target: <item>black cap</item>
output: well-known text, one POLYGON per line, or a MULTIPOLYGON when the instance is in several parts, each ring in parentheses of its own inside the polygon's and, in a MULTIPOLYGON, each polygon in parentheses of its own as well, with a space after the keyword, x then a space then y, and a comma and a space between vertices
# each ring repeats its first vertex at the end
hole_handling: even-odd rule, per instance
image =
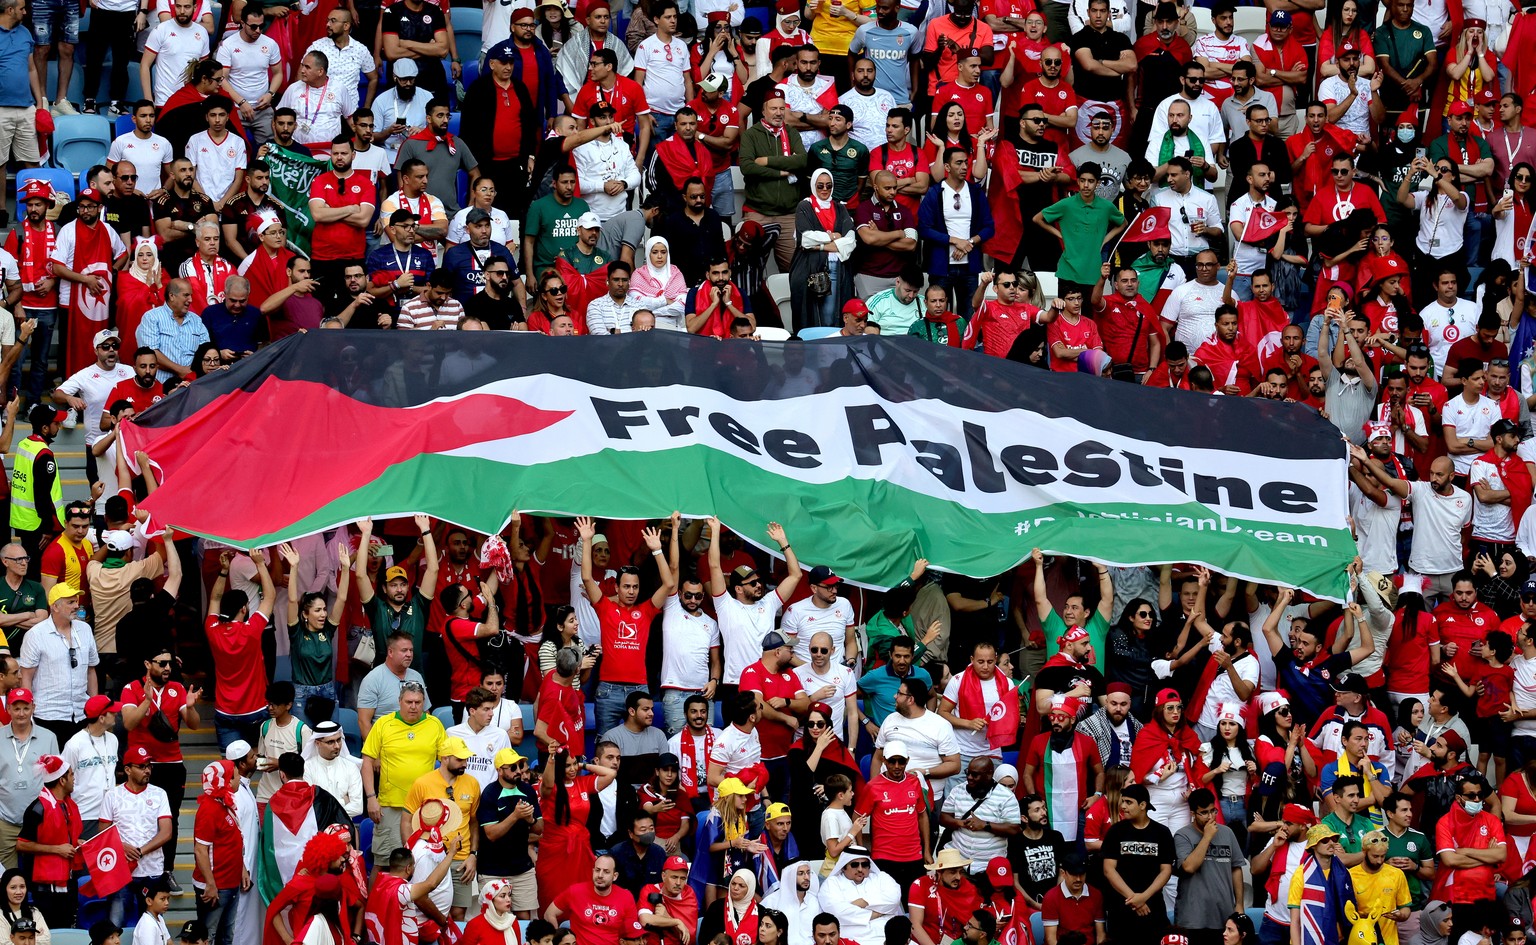
POLYGON ((762 644, 762 649, 764 652, 784 647, 789 645, 783 636, 778 631, 771 631, 763 637, 762 644))
POLYGON ((659 769, 680 767, 680 761, 677 755, 671 752, 664 752, 658 755, 655 767, 659 769))
POLYGON ((1084 875, 1087 871, 1087 861, 1083 856, 1076 854, 1069 854, 1062 859, 1060 866, 1062 870, 1071 875, 1084 875))
POLYGON ((183 923, 179 936, 180 940, 190 942, 207 940, 209 936, 209 931, 206 923, 198 919, 190 919, 183 923))
POLYGON ((11 923, 11 930, 12 936, 18 933, 28 932, 33 933, 37 933, 37 926, 33 919, 27 916, 21 916, 11 923))
POLYGON ((1121 797, 1126 798, 1146 804, 1149 811, 1157 809, 1150 802, 1150 796, 1147 787, 1141 784, 1132 784, 1123 788, 1121 792, 1121 797))
POLYGON ((406 208, 399 208, 392 213, 388 220, 389 225, 397 225, 402 223, 419 222, 419 215, 406 208))
POLYGON ((1158 3, 1154 10, 1153 17, 1154 22, 1163 21, 1173 21, 1177 22, 1180 18, 1176 5, 1174 3, 1165 1, 1158 3))
POLYGON ((1332 690, 1337 693, 1350 693, 1364 695, 1369 694, 1369 687, 1364 677, 1358 673, 1346 672, 1337 676, 1332 683, 1332 690))
POLYGON ((1519 425, 1514 421, 1507 418, 1501 418, 1493 423, 1490 428, 1490 436, 1496 437, 1508 434, 1518 434, 1520 431, 1519 425))
POLYGON ((89 930, 90 942, 94 945, 101 945, 113 936, 122 934, 123 929, 108 919, 101 919, 94 923, 89 930))

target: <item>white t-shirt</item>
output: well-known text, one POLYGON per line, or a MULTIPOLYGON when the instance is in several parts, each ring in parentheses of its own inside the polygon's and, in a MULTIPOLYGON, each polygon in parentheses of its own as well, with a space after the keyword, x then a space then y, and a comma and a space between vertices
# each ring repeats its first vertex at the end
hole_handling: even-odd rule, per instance
MULTIPOLYGON (((512 222, 502 210, 493 207, 488 211, 491 218, 491 241, 511 246, 513 239, 512 222)), ((463 207, 451 218, 445 239, 451 245, 470 241, 466 227, 466 220, 471 207, 463 207)))
POLYGON ((136 945, 168 945, 171 938, 163 916, 154 915, 147 913, 142 913, 133 931, 133 940, 136 945))
POLYGON ((1480 314, 1473 302, 1458 297, 1450 308, 1445 307, 1437 299, 1424 306, 1420 312, 1424 325, 1423 339, 1429 348, 1433 362, 1435 378, 1442 377, 1450 348, 1456 341, 1473 334, 1480 314))
POLYGON ((506 730, 489 723, 477 734, 466 721, 446 729, 448 737, 462 737, 473 754, 467 761, 467 773, 475 777, 480 786, 482 793, 498 779, 497 771, 493 764, 494 754, 501 749, 512 747, 506 730))
POLYGON ((350 38, 346 48, 339 47, 329 36, 324 36, 311 43, 307 51, 319 51, 328 58, 327 75, 338 85, 360 86, 363 76, 375 69, 374 59, 366 46, 355 38, 350 38))
POLYGON ((108 396, 117 383, 135 376, 131 365, 120 362, 110 370, 101 368, 96 362, 78 371, 59 386, 58 390, 66 394, 79 397, 84 400, 86 407, 85 439, 87 444, 92 444, 111 433, 101 431, 99 421, 102 412, 106 409, 108 396))
MULTIPOLYGON (((253 106, 270 90, 270 68, 281 61, 281 53, 276 42, 263 33, 255 42, 246 42, 237 32, 225 36, 215 54, 215 59, 229 69, 229 85, 253 106)), ((334 62, 331 69, 334 74, 334 62)))
MULTIPOLYGON (((1371 122, 1369 111, 1371 103, 1375 96, 1369 78, 1357 76, 1355 82, 1356 99, 1342 117, 1335 123, 1344 130, 1356 135, 1370 132, 1371 122)), ((1329 104, 1338 105, 1350 97, 1350 87, 1341 76, 1336 74, 1325 78, 1318 87, 1318 99, 1329 104)))
POLYGON ((701 610, 693 615, 683 608, 679 595, 675 592, 666 599, 663 607, 661 681, 662 688, 685 690, 702 690, 709 683, 710 651, 721 646, 721 635, 717 621, 701 610))
POLYGON ((827 632, 832 638, 832 661, 839 664, 844 657, 846 636, 855 619, 852 604, 840 596, 827 608, 818 607, 813 598, 805 598, 789 606, 785 611, 780 630, 788 637, 794 635, 792 642, 794 655, 801 660, 810 663, 809 643, 811 638, 817 632, 827 632))
POLYGON ((104 797, 115 785, 115 771, 119 755, 117 737, 109 731, 100 736, 93 736, 83 729, 74 734, 62 748, 61 756, 69 763, 75 777, 75 785, 72 797, 79 809, 82 822, 92 825, 99 819, 104 797))
POLYGON ((244 170, 248 163, 246 142, 242 136, 226 130, 224 141, 215 143, 208 131, 199 132, 190 138, 184 155, 193 163, 197 182, 210 200, 217 201, 223 198, 235 179, 236 172, 244 170))
MULTIPOLYGON (((147 784, 143 791, 135 793, 124 783, 114 787, 104 795, 98 818, 117 826, 121 839, 125 845, 140 846, 149 842, 158 833, 160 820, 172 818, 167 796, 162 788, 147 784)), ((164 872, 164 848, 149 852, 138 861, 132 873, 137 877, 158 876, 164 872)))
POLYGON ((168 140, 162 136, 152 133, 148 139, 141 139, 131 130, 115 138, 109 147, 107 162, 109 166, 115 166, 119 161, 128 160, 141 174, 141 183, 147 185, 145 193, 159 185, 159 166, 171 163, 176 156, 168 140))
MULTIPOLYGON (((1191 103, 1177 92, 1168 96, 1156 105, 1148 142, 1153 149, 1160 149, 1163 136, 1169 131, 1168 114, 1171 106, 1177 101, 1183 101, 1190 110, 1191 116, 1186 130, 1197 137, 1207 148, 1207 157, 1212 146, 1224 144, 1228 139, 1220 111, 1212 98, 1202 95, 1191 103)), ((1160 162, 1155 160, 1160 150, 1152 150, 1148 159, 1155 167, 1160 162)), ((1186 153, 1175 146, 1175 153, 1186 153)))
POLYGON ((1454 573, 1462 567, 1460 530, 1470 522, 1473 504, 1470 495, 1462 489, 1453 486, 1450 495, 1441 496, 1427 481, 1411 482, 1410 503, 1415 518, 1409 569, 1418 574, 1441 575, 1454 573))
MULTIPOLYGON (((1238 698, 1233 684, 1228 673, 1224 670, 1219 669, 1210 687, 1198 720, 1199 726, 1214 728, 1217 722, 1217 715, 1224 703, 1239 703, 1245 701, 1238 698)), ((1260 674, 1258 660, 1250 653, 1235 661, 1233 665, 1239 677, 1244 681, 1257 686, 1260 674)))
MULTIPOLYGON (((1194 236, 1191 228, 1197 221, 1206 227, 1222 228, 1223 219, 1219 204, 1213 194, 1196 186, 1191 186, 1188 192, 1181 194, 1169 187, 1160 188, 1154 195, 1151 202, 1154 206, 1171 208, 1172 212, 1170 221, 1171 253, 1176 256, 1194 255, 1210 247, 1209 237, 1194 236)), ((1191 352, 1197 346, 1198 342, 1190 347, 1191 352)))
POLYGON ((848 835, 852 827, 852 822, 846 810, 829 807, 822 812, 820 822, 820 836, 824 843, 842 838, 848 835))
MULTIPOLYGON (((1242 241, 1233 236, 1233 255, 1237 262, 1239 275, 1250 275, 1267 266, 1268 252, 1260 246, 1242 241)), ((1229 233, 1231 223, 1242 223, 1246 227, 1255 206, 1261 206, 1267 210, 1274 211, 1275 201, 1273 197, 1265 196, 1260 204, 1255 204, 1250 195, 1245 192, 1233 202, 1229 210, 1229 233)), ((1256 343, 1259 339, 1245 339, 1256 343)))
MULTIPOLYGON (((439 852, 432 851, 426 839, 417 842, 411 851, 415 859, 414 871, 411 880, 412 884, 422 883, 430 876, 440 862, 447 858, 446 850, 439 852)), ((427 896, 443 915, 447 915, 451 907, 453 888, 453 868, 443 872, 441 881, 427 896)))
MULTIPOLYGON (((881 725, 875 740, 875 746, 882 749, 892 740, 904 742, 909 752, 909 771, 925 772, 941 763, 944 756, 961 753, 953 726, 936 712, 925 711, 920 715, 909 719, 896 712, 890 713, 881 725)), ((941 778, 928 781, 936 800, 943 798, 946 779, 941 778)))
POLYGON ((1429 200, 1429 191, 1417 190, 1410 193, 1414 208, 1419 210, 1419 224, 1415 244, 1420 251, 1437 259, 1442 259, 1459 253, 1463 245, 1466 220, 1471 204, 1469 199, 1465 207, 1458 208, 1452 198, 1436 189, 1432 206, 1429 200))
MULTIPOLYGON (((1473 490, 1474 503, 1472 525, 1472 537, 1479 539, 1500 542, 1513 542, 1515 534, 1515 524, 1510 503, 1486 503, 1477 499, 1473 490)), ((1498 467, 1479 457, 1472 462, 1469 474, 1469 484, 1473 486, 1481 483, 1494 490, 1504 489, 1505 485, 1498 467)))
POLYGON ((392 170, 393 158, 383 146, 374 143, 366 150, 354 149, 353 169, 367 172, 376 189, 380 188, 383 180, 392 170))
MULTIPOLYGON (((77 272, 86 264, 75 261, 76 227, 80 225, 79 221, 75 220, 58 229, 54 251, 50 258, 77 272)), ((125 253, 126 248, 118 234, 109 227, 99 223, 105 231, 110 241, 112 262, 125 253)), ((72 296, 72 289, 75 284, 67 280, 58 279, 60 306, 67 308, 72 296)), ((113 275, 109 272, 98 272, 107 280, 110 286, 113 275)), ((102 310, 101 327, 107 327, 104 307, 102 310)))
MULTIPOLYGON (((426 126, 426 110, 431 98, 430 94, 418 91, 407 101, 399 97, 396 88, 392 87, 382 91, 377 95, 371 108, 375 115, 375 128, 381 134, 398 121, 405 123, 407 130, 426 126)), ((382 142, 391 167, 405 139, 405 133, 391 136, 382 142)))
POLYGON ((834 733, 841 735, 846 732, 845 719, 846 698, 857 691, 857 679, 853 671, 834 658, 830 663, 825 674, 818 674, 810 662, 794 668, 793 672, 800 682, 801 688, 809 695, 829 684, 834 687, 834 693, 823 700, 829 705, 832 711, 832 724, 834 733))
POLYGON ((717 733, 710 756, 709 762, 722 765, 727 774, 733 774, 761 762, 761 745, 756 729, 746 733, 734 725, 727 725, 717 733))
POLYGON ((712 597, 724 649, 723 683, 733 685, 739 683, 741 672, 748 666, 762 658, 762 641, 766 634, 774 630, 774 620, 783 607, 782 599, 776 590, 768 593, 755 604, 743 604, 730 592, 712 597))
POLYGON ((298 127, 293 140, 305 145, 331 141, 341 130, 343 116, 350 116, 357 108, 357 83, 347 86, 331 80, 319 88, 313 88, 301 81, 296 81, 285 90, 279 103, 281 107, 294 108, 298 118, 298 127))
POLYGON ((1349 489, 1350 507, 1355 526, 1358 549, 1367 571, 1376 571, 1383 574, 1393 574, 1398 570, 1397 537, 1401 519, 1402 500, 1391 490, 1385 490, 1387 498, 1385 506, 1379 506, 1351 482, 1349 489))
MULTIPOLYGON (((998 751, 991 746, 985 731, 979 732, 954 728, 955 739, 963 756, 992 755, 998 751)), ((992 707, 1000 702, 998 679, 996 675, 991 679, 979 681, 983 700, 984 718, 990 718, 992 707)), ((959 712, 958 706, 961 680, 961 673, 953 674, 943 692, 943 698, 955 704, 957 717, 959 712)))
POLYGON ((633 56, 633 69, 646 71, 643 86, 646 100, 654 113, 671 116, 686 103, 686 90, 683 71, 691 67, 691 57, 687 44, 677 36, 665 42, 653 33, 639 44, 633 56))
POLYGON ((185 84, 183 77, 188 63, 208 56, 210 49, 209 34, 195 19, 188 27, 179 26, 173 18, 161 22, 152 30, 145 43, 145 49, 156 54, 152 72, 153 102, 157 108, 163 107, 171 95, 185 84))
MULTIPOLYGON (((1536 660, 1526 659, 1517 648, 1510 665, 1513 670, 1512 701, 1513 708, 1523 711, 1536 709, 1536 660)), ((1512 730, 1515 734, 1529 737, 1536 736, 1536 719, 1518 719, 1513 724, 1512 730)))
POLYGON ((1164 304, 1161 317, 1166 322, 1175 323, 1174 338, 1184 343, 1192 354, 1214 333, 1215 311, 1221 305, 1225 287, 1219 283, 1207 286, 1195 281, 1186 281, 1172 290, 1164 304))
POLYGON ((839 96, 839 102, 852 110, 854 114, 854 123, 849 134, 872 151, 886 143, 885 126, 889 111, 897 105, 892 93, 876 86, 868 96, 852 88, 839 96))
MULTIPOLYGON (((1453 426, 1457 436, 1469 440, 1482 439, 1487 437, 1492 424, 1501 417, 1497 403, 1481 394, 1474 403, 1468 404, 1460 394, 1447 400, 1442 410, 1442 426, 1453 426)), ((1460 454, 1451 456, 1457 474, 1465 475, 1470 472, 1476 454, 1460 454)))

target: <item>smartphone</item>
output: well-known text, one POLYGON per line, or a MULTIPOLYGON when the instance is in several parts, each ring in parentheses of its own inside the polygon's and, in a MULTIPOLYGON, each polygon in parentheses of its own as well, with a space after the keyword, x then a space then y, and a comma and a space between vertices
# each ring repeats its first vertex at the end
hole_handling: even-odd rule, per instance
POLYGON ((388 544, 378 546, 374 552, 375 557, 392 557, 394 554, 393 546, 388 544))

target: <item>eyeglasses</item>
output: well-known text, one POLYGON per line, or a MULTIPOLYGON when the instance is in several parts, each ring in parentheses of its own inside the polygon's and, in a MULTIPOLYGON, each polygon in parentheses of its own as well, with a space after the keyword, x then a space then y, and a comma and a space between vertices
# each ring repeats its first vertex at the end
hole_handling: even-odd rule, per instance
POLYGON ((16 556, 5 557, 4 560, 13 562, 24 563, 30 561, 30 556, 24 555, 16 556))
POLYGON ((620 576, 631 575, 639 575, 639 569, 633 566, 622 566, 618 568, 616 573, 620 576))
POLYGON ((1186 76, 1184 81, 1195 84, 1203 84, 1205 80, 1204 77, 1200 77, 1186 76))
POLYGON ((1333 176, 1348 176, 1353 174, 1353 168, 1334 168, 1331 172, 1333 176))
POLYGON ((1489 361, 1489 367, 1500 367, 1507 368, 1510 366, 1510 362, 1506 359, 1500 358, 1496 358, 1489 361))
POLYGON ((958 211, 961 207, 961 203, 962 203, 960 194, 958 192, 953 195, 953 208, 958 211))
POLYGON ((829 654, 832 652, 830 647, 817 647, 813 646, 808 649, 811 654, 829 654))
POLYGON ((871 861, 862 859, 850 862, 848 865, 857 869, 866 869, 870 867, 871 861))
POLYGON ((1268 116, 1264 117, 1256 117, 1248 119, 1252 122, 1259 124, 1265 124, 1269 123, 1273 120, 1268 116))
POLYGON ((1042 65, 1054 65, 1058 66, 1062 65, 1062 59, 1042 59, 1042 65))
POLYGON ((1215 262, 1200 262, 1198 261, 1194 264, 1196 268, 1215 268, 1218 264, 1215 262))
POLYGON ((109 350, 117 350, 121 347, 118 341, 109 341, 95 346, 98 348, 109 350))
POLYGON ((1281 715, 1290 716, 1292 713, 1289 707, 1283 706, 1276 710, 1276 715, 1281 715))
POLYGON ((565 294, 568 289, 564 286, 549 286, 544 290, 546 294, 565 294))
POLYGON ((761 586, 763 583, 761 577, 755 577, 741 582, 742 586, 761 586))

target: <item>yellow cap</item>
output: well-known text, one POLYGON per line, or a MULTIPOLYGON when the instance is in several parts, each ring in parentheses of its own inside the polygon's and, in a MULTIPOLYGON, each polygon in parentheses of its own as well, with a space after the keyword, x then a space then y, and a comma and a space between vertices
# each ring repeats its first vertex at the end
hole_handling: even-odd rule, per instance
POLYGON ((397 565, 387 569, 385 573, 385 584, 397 578, 404 580, 409 581, 409 577, 408 573, 404 567, 397 565))
POLYGON ((466 760, 472 757, 473 753, 464 740, 459 737, 448 737, 441 743, 438 753, 439 757, 446 757, 451 756, 466 760))
POLYGON ((781 802, 777 802, 769 805, 766 811, 765 821, 768 822, 784 817, 792 817, 790 806, 781 802))
POLYGON ((60 600, 79 596, 81 592, 75 585, 61 582, 53 586, 48 593, 48 602, 50 606, 56 603, 60 600))
POLYGON ((498 750, 493 759, 493 767, 498 769, 504 766, 514 766, 526 760, 523 756, 518 753, 515 749, 509 747, 498 750))
POLYGON ((755 793, 738 778, 730 777, 722 780, 717 788, 717 795, 724 796, 731 796, 740 795, 749 796, 755 793))

